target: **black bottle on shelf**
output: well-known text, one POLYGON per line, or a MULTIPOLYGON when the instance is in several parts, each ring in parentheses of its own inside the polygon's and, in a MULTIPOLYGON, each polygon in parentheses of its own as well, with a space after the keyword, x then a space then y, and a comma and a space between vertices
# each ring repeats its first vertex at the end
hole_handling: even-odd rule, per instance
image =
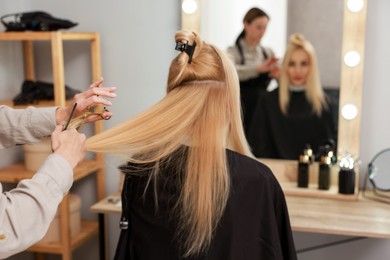
POLYGON ((308 188, 309 180, 309 173, 310 159, 308 155, 304 153, 300 155, 298 165, 298 187, 304 188, 308 188))
POLYGON ((319 173, 318 184, 318 188, 322 190, 328 190, 330 187, 331 167, 331 157, 328 156, 328 154, 321 156, 319 166, 319 173))
POLYGON ((355 175, 354 166, 355 162, 353 158, 349 156, 345 156, 347 157, 343 157, 340 161, 340 167, 338 179, 339 193, 344 194, 354 194, 355 192, 355 175))

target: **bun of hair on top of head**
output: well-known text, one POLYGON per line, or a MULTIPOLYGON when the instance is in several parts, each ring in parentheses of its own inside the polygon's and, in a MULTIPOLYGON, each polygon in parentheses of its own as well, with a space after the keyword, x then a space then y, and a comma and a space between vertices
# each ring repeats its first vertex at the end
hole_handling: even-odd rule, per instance
POLYGON ((297 33, 290 35, 290 42, 293 44, 297 45, 301 45, 306 41, 305 37, 301 34, 297 33))
POLYGON ((177 32, 175 35, 175 43, 187 44, 190 46, 195 46, 193 51, 191 63, 189 63, 191 58, 186 51, 181 51, 171 64, 168 77, 168 92, 185 82, 203 81, 212 80, 222 82, 226 82, 225 76, 224 65, 220 55, 220 51, 215 47, 209 44, 205 43, 197 33, 183 30, 177 32))
POLYGON ((313 46, 302 34, 297 33, 290 35, 290 45, 300 48, 302 48, 310 54, 315 53, 315 50, 313 46))

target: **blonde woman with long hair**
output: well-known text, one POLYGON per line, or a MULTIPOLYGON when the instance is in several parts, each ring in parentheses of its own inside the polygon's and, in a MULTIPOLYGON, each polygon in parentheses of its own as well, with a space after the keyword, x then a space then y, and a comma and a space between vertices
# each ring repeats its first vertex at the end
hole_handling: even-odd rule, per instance
POLYGON ((311 43, 299 34, 294 34, 290 36, 290 41, 283 59, 278 88, 271 92, 266 94, 258 105, 253 119, 253 123, 250 128, 250 134, 248 138, 256 157, 262 157, 286 159, 298 159, 299 155, 307 143, 317 152, 322 144, 329 144, 336 140, 336 130, 332 108, 331 101, 326 95, 321 85, 315 50, 311 43))
POLYGON ((215 47, 202 41, 196 33, 184 31, 178 31, 175 36, 176 48, 180 53, 171 63, 168 77, 167 94, 161 101, 137 116, 87 140, 87 146, 90 151, 111 153, 123 156, 128 163, 122 170, 126 175, 122 195, 121 237, 117 249, 115 259, 224 259, 296 259, 288 214, 283 193, 277 181, 269 169, 254 159, 244 136, 240 113, 239 83, 234 67, 223 53, 215 47))

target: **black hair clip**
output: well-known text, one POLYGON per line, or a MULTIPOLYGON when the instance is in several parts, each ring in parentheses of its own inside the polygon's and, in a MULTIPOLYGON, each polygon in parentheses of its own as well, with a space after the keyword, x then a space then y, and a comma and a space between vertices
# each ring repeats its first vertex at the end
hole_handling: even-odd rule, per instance
POLYGON ((177 50, 183 52, 183 51, 186 52, 189 57, 189 59, 188 63, 190 64, 192 61, 192 57, 196 46, 196 42, 195 41, 193 45, 189 45, 188 43, 177 42, 176 45, 175 50, 177 50))

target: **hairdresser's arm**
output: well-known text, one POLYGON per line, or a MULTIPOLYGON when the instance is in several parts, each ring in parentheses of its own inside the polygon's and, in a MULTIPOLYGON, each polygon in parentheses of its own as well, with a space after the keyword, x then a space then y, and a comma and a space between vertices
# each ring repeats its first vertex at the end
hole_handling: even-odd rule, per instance
MULTIPOLYGON (((56 125, 65 123, 70 115, 73 105, 66 107, 58 107, 38 108, 30 107, 26 109, 15 109, 5 106, 0 106, 0 148, 5 148, 20 144, 33 143, 38 142, 41 138, 50 136, 56 125)), ((104 81, 100 80, 91 84, 88 90, 74 96, 73 102, 78 104, 75 111, 74 116, 80 115, 86 111, 88 107, 98 104, 101 104, 105 106, 110 106, 112 103, 104 98, 113 98, 117 95, 113 92, 117 89, 113 87, 99 87, 104 81)), ((89 117, 87 122, 91 122, 102 118, 98 116, 93 117, 89 117)), ((108 111, 103 113, 103 117, 111 117, 112 113, 108 111)))
POLYGON ((47 158, 43 165, 31 179, 22 180, 15 189, 3 193, 1 183, 0 184, 0 259, 5 258, 24 250, 41 239, 46 233, 50 224, 54 217, 59 204, 72 185, 73 179, 73 169, 84 156, 85 148, 85 135, 77 133, 75 129, 63 131, 61 126, 58 126, 52 134, 52 148, 54 153, 47 158))
POLYGON ((26 109, 15 109, 5 106, 0 106, 0 148, 7 148, 18 144, 22 144, 38 142, 42 137, 49 136, 56 126, 56 122, 55 118, 57 107, 39 108, 30 107, 26 109))
MULTIPOLYGON (((259 59, 254 52, 249 55, 245 55, 245 49, 243 49, 244 54, 245 58, 245 64, 241 64, 241 56, 236 46, 227 48, 227 54, 230 59, 234 64, 238 74, 240 81, 245 81, 250 79, 255 78, 261 73, 270 72, 277 64, 278 59, 274 55, 271 49, 266 49, 268 57, 263 63, 259 64, 259 59)), ((271 77, 274 75, 270 75, 271 77)))

